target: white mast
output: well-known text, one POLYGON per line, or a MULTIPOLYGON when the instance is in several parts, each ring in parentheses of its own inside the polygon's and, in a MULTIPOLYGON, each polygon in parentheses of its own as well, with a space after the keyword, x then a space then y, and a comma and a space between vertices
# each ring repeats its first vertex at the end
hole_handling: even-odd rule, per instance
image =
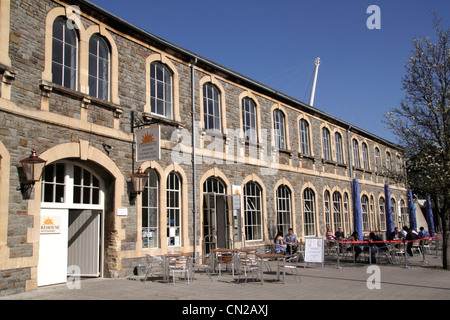
POLYGON ((317 82, 319 68, 321 61, 320 57, 315 60, 316 69, 315 70, 314 82, 313 83, 311 95, 309 105, 312 106, 313 106, 315 97, 316 86, 317 82))

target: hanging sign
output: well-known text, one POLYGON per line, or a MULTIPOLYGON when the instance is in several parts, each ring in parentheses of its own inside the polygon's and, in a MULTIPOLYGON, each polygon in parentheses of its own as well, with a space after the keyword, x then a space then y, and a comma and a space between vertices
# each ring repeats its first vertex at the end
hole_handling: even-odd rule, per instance
POLYGON ((145 129, 137 130, 135 134, 136 138, 136 161, 140 162, 156 160, 161 160, 160 131, 160 126, 153 126, 145 129))
POLYGON ((43 234, 60 234, 61 232, 61 217, 59 216, 55 216, 43 215, 45 216, 41 216, 40 229, 40 233, 43 234))

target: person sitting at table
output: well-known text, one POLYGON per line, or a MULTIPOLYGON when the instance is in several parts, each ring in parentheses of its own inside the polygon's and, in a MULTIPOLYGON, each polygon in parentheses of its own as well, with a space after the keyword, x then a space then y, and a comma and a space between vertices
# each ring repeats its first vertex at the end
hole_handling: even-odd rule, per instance
POLYGON ((343 240, 345 236, 341 226, 339 226, 338 229, 339 230, 335 232, 335 239, 342 240, 343 240))
POLYGON ((406 234, 405 240, 409 241, 407 245, 407 252, 410 256, 414 256, 412 250, 413 244, 413 240, 415 240, 419 237, 416 234, 411 231, 412 230, 407 227, 403 227, 406 228, 407 236, 406 234))
MULTIPOLYGON (((293 229, 291 228, 288 229, 288 235, 287 233, 284 237, 284 242, 288 244, 291 243, 295 243, 297 242, 297 238, 295 234, 293 233, 293 229)), ((287 245, 287 254, 294 254, 296 251, 296 247, 290 246, 291 245, 287 245)))
MULTIPOLYGON (((358 244, 350 244, 347 250, 351 250, 353 248, 355 253, 354 260, 356 261, 362 251, 361 246, 358 244)), ((357 233, 356 231, 352 233, 352 235, 346 240, 351 241, 359 241, 358 231, 357 233)))
POLYGON ((395 227, 393 232, 390 234, 389 239, 389 240, 393 241, 391 240, 400 240, 402 236, 401 235, 398 230, 398 227, 395 227))
POLYGON ((327 240, 335 240, 335 237, 332 232, 330 227, 327 227, 327 230, 325 235, 327 240))
POLYGON ((385 251, 388 249, 386 245, 383 241, 381 237, 374 234, 376 233, 372 232, 369 235, 370 242, 371 241, 376 242, 370 244, 371 248, 371 261, 372 263, 376 263, 376 253, 380 251, 385 251))
POLYGON ((283 234, 281 230, 277 233, 277 234, 274 241, 275 243, 275 249, 276 253, 285 253, 287 248, 287 246, 284 242, 283 238, 283 234))
MULTIPOLYGON (((343 233, 342 228, 340 225, 338 228, 338 231, 335 232, 335 239, 340 240, 344 240, 345 238, 344 231, 343 233)), ((342 252, 342 245, 340 242, 339 247, 340 252, 342 252)))

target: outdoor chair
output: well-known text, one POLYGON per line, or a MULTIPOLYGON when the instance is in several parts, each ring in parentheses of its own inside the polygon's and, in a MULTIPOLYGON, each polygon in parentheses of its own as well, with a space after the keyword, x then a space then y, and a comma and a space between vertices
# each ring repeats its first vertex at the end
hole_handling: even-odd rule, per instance
POLYGON ((191 280, 195 279, 194 278, 194 273, 195 271, 200 269, 204 271, 209 277, 211 281, 212 281, 210 260, 211 258, 210 254, 204 254, 206 255, 198 256, 192 260, 191 276, 191 280))
MULTIPOLYGON (((272 269, 270 263, 270 259, 266 258, 262 259, 260 260, 262 260, 262 264, 265 265, 266 269, 271 273, 272 273, 272 269)), ((274 250, 272 253, 272 250, 261 250, 256 252, 257 256, 259 254, 265 254, 274 253, 274 250)))
POLYGON ((386 259, 390 264, 394 264, 394 261, 391 255, 391 247, 388 245, 386 245, 386 249, 382 249, 377 251, 376 255, 375 255, 377 260, 375 261, 379 261, 382 257, 386 258, 386 259))
POLYGON ((231 264, 233 276, 234 276, 235 261, 234 261, 232 252, 218 252, 216 255, 216 264, 218 265, 219 271, 219 277, 221 277, 222 267, 223 263, 224 264, 226 269, 226 265, 231 264))
POLYGON ((426 248, 427 252, 431 254, 432 253, 431 250, 430 242, 427 238, 427 240, 421 240, 423 241, 422 248, 423 246, 423 250, 424 252, 426 248))
POLYGON ((330 255, 330 253, 334 253, 336 256, 338 253, 338 249, 336 245, 336 242, 332 241, 327 241, 327 244, 326 249, 327 255, 330 255))
POLYGON ((413 254, 414 257, 415 255, 416 251, 419 255, 422 255, 421 249, 418 241, 414 241, 412 246, 411 250, 413 254))
POLYGON ((285 283, 285 277, 286 271, 290 271, 293 276, 300 281, 300 275, 298 269, 298 264, 300 260, 300 255, 301 254, 297 253, 289 256, 286 256, 285 261, 278 261, 278 265, 279 269, 283 272, 283 283, 285 283))
MULTIPOLYGON (((246 253, 240 253, 239 256, 239 265, 238 263, 239 278, 237 279, 237 283, 239 283, 240 279, 243 274, 245 275, 245 279, 244 286, 247 282, 248 278, 248 273, 252 273, 252 278, 255 279, 255 274, 256 272, 257 276, 261 271, 262 273, 261 264, 257 263, 252 259, 248 257, 246 253)), ((260 284, 263 284, 262 280, 260 284)), ((258 275, 257 279, 259 279, 258 275)))
POLYGON ((173 283, 175 286, 175 273, 180 273, 185 275, 185 279, 187 279, 188 284, 190 284, 190 280, 191 266, 192 259, 190 257, 186 256, 178 256, 180 257, 171 258, 169 265, 169 273, 171 272, 172 273, 173 283))
POLYGON ((163 275, 164 273, 164 260, 160 257, 146 254, 145 256, 147 264, 146 269, 147 269, 143 279, 142 280, 144 283, 155 271, 159 271, 159 275, 163 275))

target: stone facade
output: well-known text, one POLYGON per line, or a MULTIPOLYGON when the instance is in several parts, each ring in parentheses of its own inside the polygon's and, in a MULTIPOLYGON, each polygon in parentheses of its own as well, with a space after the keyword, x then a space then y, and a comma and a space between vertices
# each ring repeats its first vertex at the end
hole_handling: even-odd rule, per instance
MULTIPOLYGON (((248 241, 247 246, 269 246, 276 232, 276 188, 280 185, 288 185, 292 194, 292 223, 298 236, 305 238, 302 193, 307 186, 315 191, 316 236, 323 236, 325 226, 324 191, 348 193, 351 219, 351 181, 358 177, 362 193, 375 200, 371 217, 379 217, 379 199, 384 196, 384 185, 389 182, 394 201, 406 200, 405 184, 386 171, 375 170, 375 147, 379 150, 384 164, 386 152, 390 152, 394 167, 397 154, 402 160, 402 150, 396 145, 327 115, 301 102, 285 96, 232 71, 161 40, 120 20, 85 1, 43 0, 0 0, 2 20, 0 34, 9 36, 0 38, 1 49, 8 47, 7 53, 0 52, 0 70, 2 78, 0 105, 0 198, 0 264, 0 295, 35 289, 38 285, 39 237, 42 183, 38 182, 30 189, 23 189, 25 180, 20 161, 28 156, 33 148, 49 164, 64 161, 85 166, 104 181, 104 234, 101 276, 112 277, 129 275, 147 253, 162 254, 173 249, 166 244, 165 180, 170 172, 176 172, 182 180, 181 204, 182 236, 180 250, 190 252, 202 250, 202 184, 209 176, 224 177, 227 192, 231 194, 231 186, 244 186, 247 181, 257 181, 262 190, 263 238, 259 241, 248 241), (75 19, 79 41, 78 88, 74 91, 51 82, 52 41, 49 32, 57 16, 75 19), (141 229, 141 194, 134 198, 129 176, 140 166, 157 170, 160 181, 159 248, 142 249, 141 229), (88 35, 98 32, 106 37, 111 48, 111 99, 106 102, 88 95, 86 62, 88 35), (149 61, 156 57, 171 69, 174 78, 175 118, 167 120, 150 114, 149 61), (161 124, 162 159, 158 161, 135 163, 132 127, 150 117, 161 124), (210 76, 221 89, 225 104, 226 128, 219 134, 203 130, 202 99, 200 81, 210 76), (250 97, 257 102, 259 142, 254 144, 240 138, 242 97, 250 97), (282 150, 273 149, 272 116, 275 104, 285 112, 288 145, 282 150), (357 139, 360 149, 363 142, 367 144, 370 165, 367 169, 353 168, 349 159, 352 139, 357 139), (299 118, 306 118, 310 125, 311 156, 300 154, 299 118), (322 126, 330 129, 333 160, 323 160, 322 149, 322 126), (335 162, 334 132, 342 134, 344 163, 335 162), (196 176, 194 181, 191 136, 196 132, 197 152, 196 176), (269 158, 276 154, 276 174, 264 174, 271 162, 263 161, 262 154, 269 158), (185 161, 174 163, 174 151, 182 155, 185 161), (116 215, 118 208, 127 209, 127 216, 116 215), (192 123, 191 105, 194 104, 196 125, 192 123), (72 11, 71 5, 80 8, 79 12, 72 11), (195 209, 193 195, 194 187, 196 191, 195 209), (196 99, 192 102, 192 87, 196 99), (186 146, 180 153, 180 145, 186 146), (107 150, 105 144, 114 148, 107 150), (267 140, 262 136, 267 131, 267 140)), ((369 222, 374 229, 379 218, 369 222)))

